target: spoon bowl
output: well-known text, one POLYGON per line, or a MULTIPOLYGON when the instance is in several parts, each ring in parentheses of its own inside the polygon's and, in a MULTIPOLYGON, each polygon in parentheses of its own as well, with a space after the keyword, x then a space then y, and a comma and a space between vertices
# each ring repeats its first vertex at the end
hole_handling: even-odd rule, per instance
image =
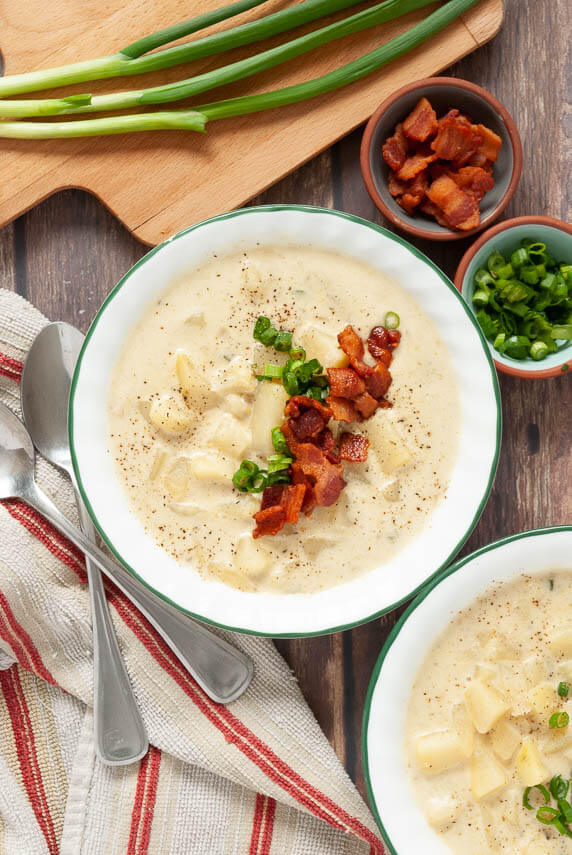
POLYGON ((35 458, 34 447, 28 432, 18 417, 5 405, 0 405, 0 499, 23 497, 31 493, 34 486, 34 462, 35 458))

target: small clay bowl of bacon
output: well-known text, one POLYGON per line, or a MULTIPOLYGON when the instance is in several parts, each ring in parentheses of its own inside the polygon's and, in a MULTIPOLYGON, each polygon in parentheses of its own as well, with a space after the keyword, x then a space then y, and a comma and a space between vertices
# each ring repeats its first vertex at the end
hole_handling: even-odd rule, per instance
POLYGON ((436 77, 423 79, 402 87, 382 103, 369 120, 363 135, 360 155, 362 175, 371 198, 383 215, 395 226, 417 237, 440 241, 460 239, 473 235, 492 224, 501 214, 514 194, 520 178, 522 166, 522 146, 515 123, 501 103, 486 90, 470 82, 454 78, 436 77))

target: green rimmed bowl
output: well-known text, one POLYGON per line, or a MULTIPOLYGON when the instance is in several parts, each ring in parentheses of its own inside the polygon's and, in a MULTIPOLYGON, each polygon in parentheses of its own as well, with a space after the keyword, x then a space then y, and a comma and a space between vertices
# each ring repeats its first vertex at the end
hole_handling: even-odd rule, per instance
MULTIPOLYGON (((455 275, 455 284, 476 317, 476 310, 472 302, 472 296, 475 290, 474 275, 482 267, 486 268, 488 258, 495 249, 507 258, 519 246, 522 238, 533 238, 545 243, 550 254, 558 261, 572 262, 572 226, 564 221, 544 216, 523 216, 504 221, 488 230, 469 248, 462 258, 455 275)), ((497 370, 510 375, 527 379, 543 379, 560 376, 572 368, 572 342, 561 345, 556 352, 548 354, 544 360, 536 361, 529 357, 522 360, 512 359, 495 350, 491 342, 487 342, 497 370)))
POLYGON ((372 673, 365 704, 362 733, 363 764, 370 803, 391 855, 451 855, 451 850, 427 821, 417 801, 407 767, 405 723, 410 692, 429 648, 460 610, 467 607, 493 583, 507 581, 522 573, 540 575, 552 569, 572 568, 572 525, 528 531, 502 539, 480 549, 452 565, 447 571, 425 587, 395 625, 383 648, 372 673))
POLYGON ((100 309, 88 333, 75 371, 70 402, 70 439, 76 478, 98 531, 120 561, 161 596, 200 619, 238 631, 275 636, 300 636, 336 631, 367 621, 399 604, 448 563, 470 534, 488 497, 498 458, 501 421, 497 377, 480 330, 454 286, 429 260, 398 237, 363 220, 330 210, 291 205, 245 209, 211 219, 181 232, 145 256, 118 284, 100 309), (108 449, 107 404, 111 374, 125 341, 147 307, 176 279, 206 260, 210 255, 250 248, 255 244, 312 246, 343 253, 368 264, 398 281, 434 322, 451 355, 458 379, 461 409, 459 451, 445 500, 439 505, 425 529, 390 562, 380 566, 346 584, 317 593, 277 595, 243 592, 207 579, 187 566, 180 565, 155 543, 132 512, 108 449))

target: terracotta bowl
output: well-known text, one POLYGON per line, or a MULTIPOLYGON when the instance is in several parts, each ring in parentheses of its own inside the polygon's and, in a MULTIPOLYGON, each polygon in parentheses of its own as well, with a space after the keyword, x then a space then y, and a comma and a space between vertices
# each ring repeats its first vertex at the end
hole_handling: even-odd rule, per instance
POLYGON ((385 100, 369 120, 362 139, 360 157, 362 175, 370 196, 383 215, 395 226, 417 237, 440 241, 463 239, 477 233, 491 224, 498 218, 514 194, 520 178, 522 166, 522 146, 516 126, 506 109, 490 92, 468 81, 447 77, 435 77, 420 80, 402 87, 385 100), (388 185, 389 168, 383 159, 381 149, 386 139, 394 133, 395 126, 409 114, 422 96, 427 97, 440 117, 453 107, 471 116, 474 122, 483 124, 502 137, 502 146, 493 173, 496 185, 485 196, 480 204, 481 222, 477 228, 469 231, 449 230, 422 213, 411 215, 401 208, 389 192, 388 185))
MULTIPOLYGON (((523 216, 507 220, 491 228, 476 240, 463 256, 455 275, 454 284, 461 293, 472 311, 476 314, 471 300, 474 289, 474 275, 479 268, 486 267, 486 261, 495 248, 504 255, 508 255, 517 248, 524 237, 532 237, 545 243, 550 254, 559 261, 572 262, 572 226, 564 221, 544 216, 523 216)), ((536 361, 531 358, 518 360, 501 355, 488 341, 490 351, 498 371, 514 376, 529 379, 541 379, 559 376, 572 369, 572 342, 561 346, 557 352, 550 354, 542 361, 536 361)))

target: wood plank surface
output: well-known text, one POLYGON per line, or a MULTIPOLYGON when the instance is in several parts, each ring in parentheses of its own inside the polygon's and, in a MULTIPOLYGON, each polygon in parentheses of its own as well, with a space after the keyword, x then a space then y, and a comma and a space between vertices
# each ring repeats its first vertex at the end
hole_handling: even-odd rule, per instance
MULTIPOLYGON (((524 177, 505 216, 540 213, 571 220, 572 72, 567 56, 572 10, 569 0, 505 0, 505 23, 496 39, 452 68, 451 73, 486 86, 506 105, 518 124, 524 144, 524 177)), ((79 191, 65 191, 51 198, 0 232, 0 285, 20 292, 53 319, 60 318, 86 329, 99 304, 121 275, 146 251, 93 197, 79 191)), ((501 375, 504 424, 502 453, 492 496, 463 554, 509 533, 535 527, 572 522, 572 474, 571 435, 572 379, 571 374, 547 381, 526 381, 501 375)), ((278 646, 289 661, 314 712, 352 777, 365 795, 360 753, 361 714, 369 676, 384 639, 396 619, 395 613, 353 631, 322 638, 279 642, 278 646)), ((298 202, 338 208, 383 223, 364 189, 359 170, 360 131, 355 132, 256 199, 256 203, 298 202)), ((420 241, 415 243, 451 276, 468 242, 441 245, 420 241)))
MULTIPOLYGON (((62 141, 28 141, 0 140, 3 181, 0 185, 0 224, 4 224, 60 188, 78 187, 91 191, 144 242, 154 244, 197 221, 241 205, 359 125, 388 94, 409 81, 432 75, 473 50, 496 34, 502 21, 502 0, 483 0, 416 50, 344 90, 282 109, 218 122, 209 127, 206 135, 177 131, 62 141)), ((57 0, 48 4, 39 0, 0 0, 0 49, 4 55, 7 73, 54 66, 111 53, 140 36, 173 21, 184 20, 189 14, 188 0, 169 0, 169 4, 127 0, 119 6, 109 0, 57 0)), ((297 60, 191 100, 193 104, 278 88, 320 76, 372 50, 421 20, 430 10, 424 9, 329 44, 297 60)), ((105 92, 159 85, 220 66, 220 57, 210 57, 192 65, 129 78, 76 85, 65 92, 105 92)), ((279 36, 264 43, 267 48, 324 25, 324 21, 298 28, 293 36, 279 36)), ((222 57, 225 64, 257 52, 256 44, 229 52, 222 57)), ((293 0, 265 0, 264 13, 278 11, 293 0)), ((261 16, 260 8, 237 16, 231 24, 239 24, 261 16)), ((214 0, 193 0, 193 13, 212 8, 214 0)), ((187 105, 182 101, 171 106, 176 109, 187 105)), ((228 28, 227 21, 212 30, 228 28)))

